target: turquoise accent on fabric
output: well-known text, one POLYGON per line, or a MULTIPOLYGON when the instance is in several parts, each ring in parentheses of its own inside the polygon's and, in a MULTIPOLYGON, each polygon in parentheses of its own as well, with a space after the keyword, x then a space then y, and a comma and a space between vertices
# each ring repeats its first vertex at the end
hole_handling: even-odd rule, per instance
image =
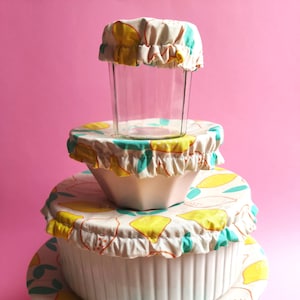
POLYGON ((197 188, 193 188, 193 186, 188 193, 186 197, 191 200, 196 197, 200 195, 201 194, 201 190, 197 188))
POLYGON ((51 238, 53 239, 48 240, 45 244, 47 248, 55 252, 57 251, 57 239, 55 238, 51 238))
POLYGON ((239 186, 233 187, 224 191, 223 193, 229 193, 238 192, 243 190, 248 189, 248 185, 241 185, 239 186))
POLYGON ((29 290, 29 294, 46 295, 53 294, 58 292, 57 289, 49 287, 43 286, 36 286, 38 287, 34 287, 30 289, 29 290))
POLYGON ((91 174, 91 171, 89 170, 84 170, 86 171, 82 171, 82 174, 91 174))
POLYGON ((104 54, 105 50, 105 49, 107 46, 107 44, 101 44, 100 47, 100 53, 103 54, 104 54))
POLYGON ((159 122, 161 124, 159 125, 165 126, 169 125, 170 121, 169 119, 165 119, 161 118, 159 122))
POLYGON ((218 239, 218 240, 214 248, 214 250, 218 250, 220 247, 224 247, 228 245, 228 240, 226 234, 227 233, 223 231, 225 230, 221 231, 219 236, 218 239))
POLYGON ((79 133, 74 134, 74 136, 78 136, 77 137, 86 135, 86 133, 94 133, 102 135, 104 135, 104 132, 100 130, 84 129, 75 129, 74 128, 73 133, 77 132, 79 133))
POLYGON ((118 209, 116 210, 119 214, 123 214, 131 216, 136 216, 136 213, 134 211, 122 209, 118 209))
POLYGON ((63 284, 58 280, 54 278, 52 281, 52 286, 58 290, 61 290, 63 288, 63 284))
POLYGON ((255 216, 257 216, 258 212, 258 208, 254 203, 251 208, 251 213, 255 216))
POLYGON ((217 155, 214 151, 211 155, 210 162, 210 163, 213 168, 216 164, 217 160, 217 155))
POLYGON ((137 211, 136 213, 139 215, 153 215, 161 213, 167 211, 167 209, 154 209, 156 210, 144 211, 137 211))
POLYGON ((193 52, 193 50, 195 43, 193 29, 188 25, 187 25, 185 34, 184 36, 184 40, 186 45, 190 50, 190 54, 194 53, 193 52))
POLYGON ((152 159, 153 155, 152 151, 151 150, 147 150, 140 156, 137 167, 137 172, 140 173, 145 169, 147 168, 152 159))
POLYGON ((71 153, 69 154, 73 153, 75 148, 77 144, 77 139, 78 138, 74 137, 75 138, 74 140, 68 139, 67 141, 67 145, 68 153, 71 153))
POLYGON ((214 132, 216 132, 216 139, 217 141, 221 140, 222 134, 221 130, 222 132, 222 130, 220 126, 215 126, 211 128, 210 127, 209 131, 214 132))
POLYGON ((113 140, 114 144, 115 144, 122 149, 127 150, 137 150, 141 151, 145 150, 150 149, 150 141, 146 140, 113 140))
POLYGON ((49 209, 51 204, 51 203, 58 198, 58 197, 57 193, 50 193, 50 194, 47 200, 46 199, 46 204, 49 209))
POLYGON ((192 241, 190 232, 189 232, 187 233, 186 233, 182 239, 182 251, 185 253, 187 253, 191 251, 193 247, 193 241, 192 241))
POLYGON ((183 200, 182 202, 176 203, 170 206, 171 207, 173 207, 181 205, 185 202, 183 200))
POLYGON ((27 281, 26 284, 27 288, 29 288, 31 284, 36 280, 33 279, 31 279, 27 281))
POLYGON ((168 209, 158 209, 146 211, 137 211, 122 209, 117 209, 116 211, 121 214, 129 215, 129 216, 146 215, 153 215, 165 212, 168 209))
POLYGON ((214 250, 218 250, 220 247, 224 247, 227 246, 229 242, 238 242, 239 240, 236 234, 232 231, 227 228, 226 228, 220 232, 217 243, 216 244, 214 250))
POLYGON ((47 264, 41 264, 37 266, 33 271, 33 276, 35 279, 39 279, 44 275, 46 270, 54 270, 58 269, 54 266, 47 264))

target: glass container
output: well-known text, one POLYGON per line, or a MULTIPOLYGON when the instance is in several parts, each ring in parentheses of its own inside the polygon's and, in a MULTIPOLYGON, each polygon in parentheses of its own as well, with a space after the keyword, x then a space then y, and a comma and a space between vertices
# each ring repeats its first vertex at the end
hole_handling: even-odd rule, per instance
POLYGON ((140 66, 129 66, 121 64, 109 63, 109 69, 112 99, 114 129, 116 136, 135 139, 155 139, 174 138, 184 135, 186 132, 189 101, 192 72, 177 68, 160 67, 141 64, 140 66))

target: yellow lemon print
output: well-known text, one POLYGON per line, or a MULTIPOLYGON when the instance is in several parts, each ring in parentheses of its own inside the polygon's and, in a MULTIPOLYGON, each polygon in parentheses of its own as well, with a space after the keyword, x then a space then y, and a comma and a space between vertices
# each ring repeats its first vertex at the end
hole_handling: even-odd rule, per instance
POLYGON ((171 222, 170 218, 165 217, 161 216, 143 216, 131 222, 130 225, 139 232, 145 236, 149 239, 151 243, 156 243, 167 225, 171 222))
POLYGON ((87 163, 91 165, 95 168, 99 168, 99 164, 97 158, 97 154, 94 149, 93 149, 89 146, 81 143, 77 143, 74 149, 74 152, 70 153, 70 157, 78 161, 87 163))
POLYGON ((30 262, 29 267, 36 266, 40 264, 40 259, 38 253, 36 253, 33 257, 30 262))
POLYGON ((267 263, 265 260, 261 260, 248 266, 243 272, 244 284, 248 284, 252 283, 256 281, 263 280, 267 280, 268 278, 268 271, 269 271, 267 263))
POLYGON ((84 128, 93 130, 97 130, 109 128, 111 126, 107 123, 103 122, 92 122, 94 123, 89 123, 82 126, 84 128))
POLYGON ((56 219, 53 219, 49 222, 48 223, 46 231, 50 234, 56 237, 61 237, 67 239, 69 236, 72 230, 75 223, 77 219, 83 219, 83 216, 73 214, 68 212, 60 211, 56 213, 56 219))
POLYGON ((183 63, 184 59, 184 56, 178 51, 176 51, 176 59, 178 64, 183 63))
POLYGON ((139 34, 134 27, 131 26, 122 22, 118 21, 112 25, 112 33, 116 41, 118 46, 114 49, 114 59, 117 63, 122 64, 134 66, 138 65, 137 64, 137 55, 138 47, 140 40, 139 34))
POLYGON ((128 176, 131 174, 119 166, 119 164, 117 158, 115 156, 111 156, 110 161, 110 168, 117 176, 122 177, 128 176))
POLYGON ((112 210, 112 208, 105 207, 101 207, 100 208, 99 203, 94 202, 90 202, 82 200, 83 201, 79 201, 69 202, 59 203, 59 205, 74 210, 81 212, 93 213, 96 212, 96 213, 103 212, 107 212, 112 210))
POLYGON ((256 240, 250 236, 249 236, 245 239, 244 243, 245 245, 249 245, 256 244, 256 240))
POLYGON ((79 300, 82 298, 80 298, 72 292, 70 291, 59 291, 56 296, 55 299, 56 300, 79 300))
POLYGON ((236 174, 232 173, 225 173, 223 174, 217 174, 207 177, 200 182, 197 186, 197 188, 212 188, 227 184, 228 183, 234 180, 237 176, 236 174))
POLYGON ((187 213, 182 214, 178 215, 180 217, 184 219, 194 221, 196 222, 205 229, 210 230, 216 231, 220 231, 224 229, 227 223, 227 215, 225 211, 220 209, 206 209, 202 210, 194 210, 187 213))
POLYGON ((216 167, 215 165, 214 170, 220 171, 225 170, 224 168, 217 166, 216 167))
POLYGON ((194 142, 196 138, 195 136, 189 135, 185 135, 185 136, 177 138, 172 139, 160 140, 152 140, 151 143, 151 149, 153 150, 170 153, 182 153, 188 150, 190 147, 194 142))

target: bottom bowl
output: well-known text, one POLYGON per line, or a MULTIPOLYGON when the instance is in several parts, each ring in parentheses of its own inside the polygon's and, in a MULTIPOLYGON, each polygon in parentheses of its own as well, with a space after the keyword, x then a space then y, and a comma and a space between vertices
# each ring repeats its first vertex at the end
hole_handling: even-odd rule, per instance
POLYGON ((74 242, 58 238, 59 250, 63 273, 68 284, 75 293, 86 300, 109 300, 113 299, 132 300, 216 300, 227 292, 237 279, 241 271, 244 246, 244 242, 237 242, 205 254, 186 254, 176 258, 167 258, 160 256, 140 257, 131 259, 101 255, 78 247, 74 242))

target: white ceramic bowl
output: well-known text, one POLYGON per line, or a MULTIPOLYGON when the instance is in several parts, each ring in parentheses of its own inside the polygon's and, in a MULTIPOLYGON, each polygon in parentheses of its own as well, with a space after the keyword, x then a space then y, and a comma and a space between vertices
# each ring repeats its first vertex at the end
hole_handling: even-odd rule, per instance
POLYGON ((161 256, 140 257, 132 259, 102 255, 78 247, 74 242, 59 238, 58 242, 63 273, 66 280, 72 290, 85 300, 110 300, 114 299, 133 300, 215 300, 228 291, 238 278, 242 265, 244 246, 243 242, 232 243, 225 247, 210 252, 206 254, 186 254, 176 258, 165 258, 161 256))
POLYGON ((106 194, 110 201, 114 202, 119 208, 129 208, 137 210, 162 209, 167 208, 178 203, 183 202, 188 191, 198 173, 199 172, 187 171, 182 175, 177 175, 168 177, 161 175, 149 178, 138 178, 134 175, 130 175, 125 177, 119 177, 114 172, 100 168, 96 169, 89 167, 90 170, 103 190, 106 194))

